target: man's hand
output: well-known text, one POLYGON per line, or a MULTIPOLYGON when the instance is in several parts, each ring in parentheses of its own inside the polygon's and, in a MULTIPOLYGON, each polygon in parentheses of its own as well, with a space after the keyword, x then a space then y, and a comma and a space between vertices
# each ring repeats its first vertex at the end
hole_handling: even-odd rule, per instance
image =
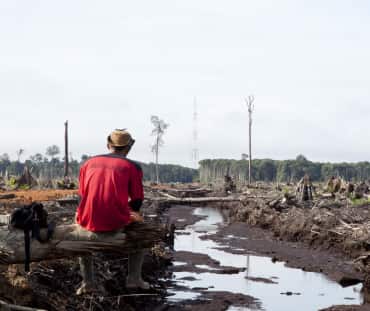
POLYGON ((138 212, 130 211, 130 220, 131 224, 133 222, 143 222, 144 220, 143 218, 138 212))

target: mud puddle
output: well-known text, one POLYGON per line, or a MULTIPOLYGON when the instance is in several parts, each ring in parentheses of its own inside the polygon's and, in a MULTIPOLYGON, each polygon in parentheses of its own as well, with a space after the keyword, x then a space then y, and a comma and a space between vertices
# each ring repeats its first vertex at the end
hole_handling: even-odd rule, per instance
MULTIPOLYGON (((308 311, 317 310, 335 305, 353 305, 362 303, 361 285, 345 288, 318 273, 306 272, 298 269, 288 268, 281 262, 274 263, 270 258, 248 254, 248 250, 238 249, 238 254, 232 254, 221 248, 228 248, 227 240, 222 244, 213 241, 204 237, 216 233, 220 227, 226 226, 225 220, 218 210, 211 208, 198 208, 192 213, 202 219, 182 230, 177 231, 175 243, 175 251, 181 255, 176 258, 173 276, 179 288, 172 289, 173 296, 169 297, 169 301, 176 301, 196 299, 206 292, 226 292, 254 297, 260 301, 260 308, 266 310, 282 311, 297 310, 297 306, 302 311, 308 311), (201 256, 208 256, 207 264, 201 264, 195 260, 201 256)), ((258 308, 232 304, 228 311, 236 311, 255 310, 258 308)), ((231 235, 225 238, 234 239, 237 237, 231 235)))

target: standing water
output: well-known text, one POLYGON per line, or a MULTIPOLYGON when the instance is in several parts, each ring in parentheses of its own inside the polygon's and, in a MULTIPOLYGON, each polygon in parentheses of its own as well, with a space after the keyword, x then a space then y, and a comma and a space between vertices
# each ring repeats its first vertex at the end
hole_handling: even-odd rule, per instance
MULTIPOLYGON (((244 255, 236 255, 220 250, 223 246, 210 240, 200 238, 204 233, 211 234, 216 232, 218 227, 223 224, 223 217, 218 210, 210 208, 199 208, 194 211, 195 215, 207 217, 178 233, 182 233, 176 236, 175 245, 175 251, 185 251, 194 253, 205 254, 220 262, 220 266, 229 266, 239 268, 246 268, 245 272, 230 275, 213 273, 214 268, 203 266, 199 267, 207 269, 211 272, 203 273, 175 272, 174 276, 178 284, 190 288, 206 288, 210 291, 223 291, 242 294, 254 297, 260 300, 263 309, 269 311, 296 311, 298 306, 301 311, 311 311, 341 304, 362 304, 361 285, 345 288, 336 283, 331 281, 322 274, 309 272, 286 267, 284 263, 273 263, 271 259, 267 257, 251 256, 246 249, 244 255), (271 282, 251 281, 256 278, 262 278, 271 282)), ((198 293, 190 291, 183 292, 174 292, 172 299, 191 299, 197 297, 198 293)), ((240 307, 231 307, 228 311, 242 311, 251 309, 240 307)), ((174 263, 180 265, 182 263, 174 263)))

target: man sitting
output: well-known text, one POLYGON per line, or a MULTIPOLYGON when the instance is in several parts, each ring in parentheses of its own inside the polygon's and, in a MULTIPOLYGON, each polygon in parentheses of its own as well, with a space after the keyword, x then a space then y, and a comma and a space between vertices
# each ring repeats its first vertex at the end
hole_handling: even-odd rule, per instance
MULTIPOLYGON (((87 230, 94 233, 95 238, 104 237, 110 234, 114 235, 121 230, 132 221, 142 221, 141 217, 138 213, 142 204, 144 197, 142 181, 143 174, 140 166, 126 157, 135 141, 127 130, 115 130, 107 137, 107 147, 110 153, 93 157, 86 161, 80 170, 79 183, 79 192, 81 200, 77 210, 76 221, 81 227, 81 230, 87 230)), ((141 272, 144 256, 144 250, 134 250, 129 254, 128 269, 128 275, 126 279, 126 288, 134 288, 149 289, 149 284, 142 280, 141 272)), ((93 262, 92 257, 82 257, 80 261, 81 272, 83 279, 81 286, 77 291, 78 296, 96 290, 96 285, 94 279, 93 262)))

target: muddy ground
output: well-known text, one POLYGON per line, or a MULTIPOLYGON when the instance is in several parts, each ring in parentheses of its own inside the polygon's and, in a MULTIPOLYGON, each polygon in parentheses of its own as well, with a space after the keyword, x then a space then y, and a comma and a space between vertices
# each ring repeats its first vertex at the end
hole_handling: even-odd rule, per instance
MULTIPOLYGON (((251 254, 264 255, 270 257, 275 261, 283 261, 289 266, 295 268, 299 268, 306 271, 323 273, 333 280, 344 286, 350 286, 364 281, 366 275, 356 267, 350 257, 345 257, 336 244, 329 245, 330 241, 326 241, 326 244, 313 245, 313 243, 303 243, 287 237, 285 239, 272 230, 262 229, 258 223, 254 225, 249 225, 244 222, 229 219, 230 223, 226 227, 222 227, 216 234, 203 236, 204 238, 212 240, 221 244, 226 244, 229 246, 221 249, 234 254, 245 253, 237 249, 247 249, 251 254)), ((174 206, 168 212, 171 221, 175 222, 177 228, 181 229, 188 225, 193 224, 202 217, 192 215, 187 216, 195 207, 174 206)), ((225 218, 232 218, 242 207, 223 205, 220 209, 225 212, 225 218)))
MULTIPOLYGON (((271 257, 271 261, 285 261, 289 266, 315 272, 321 272, 344 286, 348 286, 365 281, 367 273, 367 256, 361 261, 354 261, 370 249, 367 243, 368 239, 364 224, 370 221, 370 206, 352 207, 338 201, 322 200, 312 208, 290 205, 280 199, 281 196, 269 188, 253 190, 244 194, 239 203, 211 204, 220 209, 229 225, 220 229, 215 235, 203 237, 226 245, 227 252, 238 254, 239 249, 247 249, 251 254, 271 257), (226 239, 226 235, 235 237, 226 239)), ((201 296, 194 300, 171 301, 168 290, 178 291, 187 289, 172 281, 172 272, 181 271, 201 273, 215 271, 198 267, 202 265, 217 269, 217 273, 237 273, 241 270, 233 267, 223 267, 216 261, 206 255, 187 252, 173 252, 168 245, 162 244, 148 254, 144 267, 144 278, 153 284, 150 292, 128 292, 124 286, 124 279, 127 269, 127 258, 120 256, 96 255, 95 266, 98 282, 104 285, 104 292, 80 297, 74 294, 81 280, 77 259, 55 261, 33 264, 31 275, 24 275, 21 266, 2 267, 0 271, 0 299, 9 302, 52 310, 227 310, 229 306, 247 306, 258 310, 259 302, 253 297, 225 292, 210 292, 205 288, 191 289, 198 292, 201 296), (186 263, 180 267, 172 264, 174 261, 186 263)), ((56 203, 55 199, 68 196, 72 199, 76 191, 67 191, 51 193, 27 191, 16 193, 16 198, 0 202, 0 213, 7 213, 15 207, 31 200, 46 201, 49 212, 58 214, 56 218, 62 223, 70 223, 74 219, 69 215, 76 209, 76 204, 68 201, 56 203), (60 216, 61 211, 67 214, 60 216)), ((195 223, 203 217, 191 214, 195 207, 183 206, 169 206, 165 204, 153 204, 150 200, 145 203, 144 212, 151 220, 156 214, 162 222, 174 223, 178 230, 195 223)), ((370 310, 368 305, 362 306, 338 306, 327 309, 333 311, 356 310, 370 310)), ((157 196, 154 191, 149 197, 157 196)), ((260 282, 267 282, 261 278, 260 282)))
MULTIPOLYGON (((299 242, 285 241, 278 237, 271 231, 248 225, 244 222, 232 222, 225 227, 220 228, 216 234, 210 235, 205 235, 201 238, 212 240, 226 246, 221 250, 235 254, 245 254, 245 249, 249 251, 253 255, 270 257, 272 261, 283 261, 288 266, 301 269, 305 271, 322 273, 343 286, 351 286, 363 281, 365 277, 364 273, 358 271, 349 258, 345 258, 343 254, 337 250, 313 249, 307 244, 299 242)), ((235 273, 240 272, 234 268, 218 266, 220 265, 210 258, 204 255, 191 253, 177 252, 174 257, 175 261, 184 262, 187 264, 179 267, 173 267, 171 271, 182 271, 200 273, 208 272, 203 269, 196 268, 197 264, 207 265, 211 268, 222 269, 216 273, 235 273)), ((175 222, 177 227, 181 229, 188 225, 192 225, 196 220, 197 216, 192 215, 188 218, 185 216, 196 207, 182 206, 173 206, 167 212, 171 220, 175 222)), ((368 310, 369 306, 337 306, 330 310, 368 310)), ((225 212, 225 218, 229 218, 231 214, 227 207, 223 206, 219 208, 225 212)), ((264 279, 252 280, 267 283, 273 282, 269 279, 264 279)), ((235 305, 235 302, 231 300, 229 305, 235 305)), ((296 292, 297 289, 291 288, 292 292, 296 292)))
MULTIPOLYGON (((200 295, 197 299, 177 301, 171 301, 171 295, 167 289, 181 290, 181 286, 172 281, 172 273, 176 270, 171 263, 179 259, 189 262, 189 271, 196 271, 195 264, 208 264, 215 267, 219 267, 218 263, 198 254, 174 253, 167 244, 163 243, 148 252, 144 262, 143 273, 144 279, 151 283, 151 289, 147 291, 127 291, 124 285, 127 272, 127 260, 125 256, 94 254, 94 263, 97 282, 102 285, 98 292, 91 295, 76 296, 75 292, 81 281, 78 262, 77 258, 58 260, 31 264, 31 273, 25 274, 23 270, 23 265, 13 265, 0 268, 0 300, 14 304, 49 310, 213 310, 227 310, 230 305, 257 307, 258 303, 253 297, 225 292, 209 292, 203 288, 196 289, 200 295)), ((15 193, 16 197, 0 202, 0 208, 3 214, 11 212, 15 208, 36 200, 41 201, 49 212, 50 218, 60 224, 72 223, 76 205, 74 201, 75 191, 52 192, 32 191, 15 193), (59 201, 63 196, 69 199, 59 201)), ((162 222, 169 222, 169 217, 163 210, 172 210, 168 206, 164 208, 148 201, 143 208, 146 219, 151 221, 158 216, 162 222)), ((182 208, 174 209, 176 214, 175 219, 184 219, 183 226, 197 222, 201 217, 191 215, 191 209, 182 208)), ((231 267, 222 267, 222 273, 235 273, 240 270, 231 267)), ((206 271, 198 268, 198 272, 206 271)))

